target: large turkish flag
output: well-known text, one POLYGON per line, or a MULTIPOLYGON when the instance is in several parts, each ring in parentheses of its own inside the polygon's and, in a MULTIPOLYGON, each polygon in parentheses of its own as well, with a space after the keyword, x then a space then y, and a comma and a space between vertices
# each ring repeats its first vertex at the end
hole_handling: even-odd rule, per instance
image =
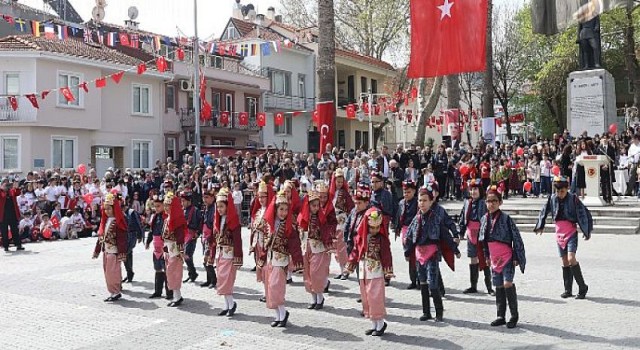
POLYGON ((334 145, 334 121, 336 113, 336 110, 333 102, 329 101, 329 102, 318 103, 316 109, 318 113, 318 122, 320 134, 320 154, 324 154, 326 145, 329 144, 334 145))
POLYGON ((412 78, 441 76, 466 72, 484 71, 486 66, 486 33, 488 10, 487 0, 411 0, 410 4, 411 26, 411 55, 408 76, 412 78))

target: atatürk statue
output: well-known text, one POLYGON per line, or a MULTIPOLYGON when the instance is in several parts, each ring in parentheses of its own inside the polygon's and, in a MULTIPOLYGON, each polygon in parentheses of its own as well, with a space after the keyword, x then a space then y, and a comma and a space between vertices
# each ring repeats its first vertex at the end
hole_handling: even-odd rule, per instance
POLYGON ((578 40, 576 41, 580 47, 579 59, 581 68, 584 70, 601 68, 601 47, 600 24, 600 19, 598 15, 592 19, 583 23, 579 23, 578 28, 578 40))

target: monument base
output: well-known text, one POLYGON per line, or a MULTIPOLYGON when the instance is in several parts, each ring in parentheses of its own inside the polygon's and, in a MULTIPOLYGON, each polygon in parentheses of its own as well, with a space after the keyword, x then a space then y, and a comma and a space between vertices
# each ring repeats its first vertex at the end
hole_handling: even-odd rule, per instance
POLYGON ((607 205, 605 201, 600 196, 596 197, 592 196, 585 196, 583 200, 582 201, 585 206, 590 207, 603 207, 607 205))
POLYGON ((577 137, 586 131, 588 136, 592 137, 597 134, 600 135, 608 131, 610 125, 617 122, 616 107, 615 80, 611 74, 604 69, 590 69, 592 70, 576 71, 570 73, 567 82, 567 128, 570 132, 572 136, 577 137))

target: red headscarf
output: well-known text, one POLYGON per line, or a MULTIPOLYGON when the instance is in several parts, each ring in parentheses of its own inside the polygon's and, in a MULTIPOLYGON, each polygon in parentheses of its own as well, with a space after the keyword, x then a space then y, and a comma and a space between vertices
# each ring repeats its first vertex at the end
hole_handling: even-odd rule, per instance
POLYGON ((184 214, 184 210, 181 204, 181 200, 178 196, 174 196, 171 201, 169 215, 169 231, 173 232, 178 228, 183 226, 187 227, 187 222, 184 214))
MULTIPOLYGON (((270 227, 270 234, 275 233, 276 228, 275 224, 277 215, 277 206, 276 201, 277 197, 274 197, 270 203, 265 213, 264 218, 268 223, 270 227)), ((285 224, 285 235, 288 239, 294 231, 293 226, 293 218, 292 205, 288 203, 289 209, 288 207, 289 212, 286 219, 285 224)))
MULTIPOLYGON (((113 211, 115 219, 116 227, 120 230, 126 232, 128 231, 128 226, 123 212, 120 205, 120 201, 116 198, 113 198, 113 211)), ((98 233, 100 236, 104 235, 105 226, 108 220, 108 217, 104 209, 104 203, 101 209, 101 218, 100 225, 98 233)))
MULTIPOLYGON (((299 226, 302 230, 308 230, 311 216, 310 209, 309 196, 307 195, 304 200, 303 204, 302 209, 297 218, 297 222, 299 226)), ((322 208, 319 208, 317 215, 318 215, 318 223, 320 226, 324 225, 326 221, 326 217, 322 208)))
POLYGON ((289 205, 290 203, 290 211, 291 213, 295 213, 295 211, 300 209, 300 196, 298 191, 294 183, 290 181, 290 189, 291 197, 289 205))
MULTIPOLYGON (((260 209, 259 194, 254 199, 251 205, 250 214, 251 218, 255 218, 255 216, 259 209, 260 209)), ((267 207, 271 202, 275 195, 275 191, 273 190, 273 186, 270 182, 267 185, 267 207)))
MULTIPOLYGON (((228 192, 227 196, 227 200, 224 202, 227 204, 226 208, 226 218, 225 227, 230 230, 234 230, 240 226, 240 220, 237 212, 236 211, 235 205, 233 205, 233 201, 232 194, 228 192)), ((217 231, 220 232, 221 221, 221 217, 219 213, 216 208, 214 220, 214 226, 217 231)))
MULTIPOLYGON (((374 207, 367 210, 358 228, 357 233, 355 237, 355 244, 358 248, 359 260, 363 257, 367 250, 368 244, 369 222, 369 218, 372 213, 376 212, 382 217, 382 212, 378 209, 374 207)), ((390 244, 388 233, 385 229, 385 225, 381 223, 379 234, 383 240, 387 240, 386 244, 390 244)))
MULTIPOLYGON (((343 183, 341 188, 344 192, 344 195, 348 211, 351 211, 354 207, 355 205, 352 198, 349 194, 349 188, 347 182, 343 176, 343 183)), ((329 201, 333 202, 336 193, 338 189, 336 187, 336 179, 335 174, 333 174, 330 182, 329 193, 329 201)))

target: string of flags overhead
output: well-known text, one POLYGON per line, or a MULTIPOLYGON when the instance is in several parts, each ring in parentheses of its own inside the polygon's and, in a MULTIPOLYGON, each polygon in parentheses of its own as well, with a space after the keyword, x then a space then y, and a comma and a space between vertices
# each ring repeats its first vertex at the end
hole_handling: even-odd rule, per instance
MULTIPOLYGON (((140 48, 143 43, 149 45, 154 52, 161 52, 163 45, 169 48, 191 46, 192 40, 185 37, 178 37, 174 38, 166 36, 131 33, 124 31, 113 31, 96 28, 59 24, 19 18, 4 14, 0 14, 1 18, 9 24, 14 26, 16 30, 22 33, 31 34, 37 37, 45 37, 49 39, 55 39, 80 38, 89 43, 93 42, 112 47, 119 45, 135 48, 140 48)), ((244 57, 260 55, 267 56, 281 52, 283 47, 290 48, 294 47, 294 41, 286 40, 270 41, 259 43, 248 43, 244 44, 232 42, 199 41, 198 45, 201 51, 214 55, 222 55, 240 57, 244 57)))

